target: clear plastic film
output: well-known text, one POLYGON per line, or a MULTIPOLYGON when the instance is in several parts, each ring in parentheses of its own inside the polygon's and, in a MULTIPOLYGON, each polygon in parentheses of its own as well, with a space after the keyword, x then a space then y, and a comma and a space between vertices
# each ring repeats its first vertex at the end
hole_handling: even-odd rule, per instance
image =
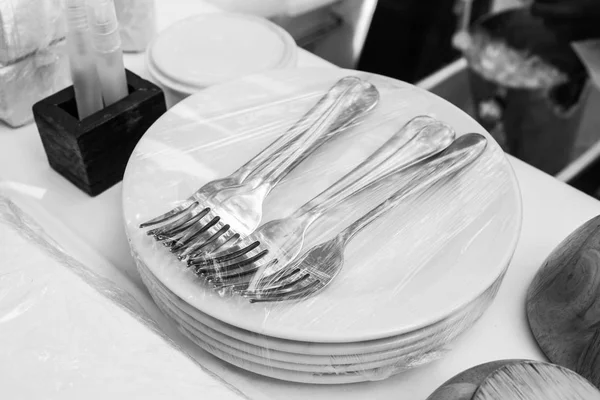
POLYGON ((115 6, 119 22, 119 26, 123 50, 130 52, 140 52, 145 51, 147 46, 154 36, 156 32, 156 13, 154 0, 115 0, 115 6))
POLYGON ((66 27, 63 15, 63 0, 0 0, 0 65, 10 65, 26 57, 39 50, 49 47, 52 43, 65 37, 66 27))
POLYGON ((69 71, 65 39, 52 43, 47 47, 41 49, 14 63, 7 65, 0 64, 0 113, 0 120, 13 127, 24 125, 33 121, 32 106, 38 101, 53 94, 69 85, 71 81, 69 71))
POLYGON ((46 234, 42 228, 2 193, 0 193, 0 333, 0 374, 2 378, 2 393, 4 398, 25 399, 45 398, 50 399, 103 399, 111 395, 160 398, 197 398, 199 391, 209 398, 240 399, 245 397, 211 374, 205 372, 166 337, 133 296, 63 251, 55 241, 46 234))
POLYGON ((154 300, 186 336, 204 350, 238 367, 279 380, 318 384, 335 384, 379 380, 442 357, 452 346, 453 340, 475 323, 493 299, 512 256, 520 229, 521 207, 518 187, 503 152, 475 121, 450 104, 425 91, 388 78, 354 72, 310 69, 273 72, 208 89, 175 106, 148 131, 133 153, 123 181, 124 214, 130 245, 139 271, 154 300), (181 212, 176 218, 147 225, 140 225, 172 209, 181 212), (359 219, 366 223, 339 241, 359 219))

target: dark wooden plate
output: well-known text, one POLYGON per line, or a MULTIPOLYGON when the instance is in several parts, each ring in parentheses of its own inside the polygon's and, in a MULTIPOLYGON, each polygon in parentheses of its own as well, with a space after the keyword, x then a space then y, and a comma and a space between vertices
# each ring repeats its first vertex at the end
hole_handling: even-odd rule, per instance
POLYGON ((478 365, 462 372, 447 381, 428 397, 427 400, 471 400, 478 387, 490 374, 499 368, 507 364, 519 362, 521 360, 499 360, 478 365))
POLYGON ((564 240, 548 257, 530 285, 527 296, 526 310, 531 330, 540 347, 551 362, 573 370, 592 382, 596 387, 600 387, 600 215, 585 223, 564 240))
POLYGON ((591 383, 569 369, 552 364, 532 361, 524 361, 516 363, 510 363, 500 367, 490 374, 481 384, 473 396, 471 400, 595 400, 600 399, 600 392, 591 383))

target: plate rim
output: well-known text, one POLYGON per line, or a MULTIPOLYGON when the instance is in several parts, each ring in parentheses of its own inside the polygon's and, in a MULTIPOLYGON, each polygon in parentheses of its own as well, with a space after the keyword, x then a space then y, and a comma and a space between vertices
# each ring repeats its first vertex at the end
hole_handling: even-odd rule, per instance
MULTIPOLYGON (((316 364, 296 362, 283 360, 274 360, 264 357, 256 355, 234 347, 220 340, 209 335, 186 320, 177 313, 182 310, 174 311, 172 304, 167 304, 159 293, 155 293, 159 299, 154 301, 169 310, 164 312, 180 327, 182 327, 192 334, 199 340, 205 342, 209 345, 215 347, 215 346, 197 334, 208 337, 211 341, 218 343, 218 348, 223 352, 227 353, 231 356, 270 368, 275 368, 289 371, 314 374, 328 374, 335 371, 344 373, 348 372, 353 373, 384 368, 397 365, 400 362, 407 364, 411 358, 425 357, 443 350, 444 343, 426 343, 426 350, 421 349, 417 349, 398 355, 381 359, 377 359, 370 361, 353 362, 349 361, 344 363, 334 364, 316 364), (314 372, 306 369, 300 369, 294 366, 309 366, 315 368, 314 372), (264 360, 264 362, 249 359, 245 354, 253 358, 259 358, 264 360), (271 361, 287 366, 272 365, 271 361), (233 349, 236 353, 241 353, 245 355, 234 354, 229 348, 233 349)), ((412 365, 403 365, 402 368, 412 368, 412 365)), ((267 354, 270 350, 265 349, 267 354)))
MULTIPOLYGON (((144 281, 148 279, 153 288, 148 288, 151 293, 155 293, 161 300, 164 304, 164 298, 169 304, 169 308, 176 308, 180 312, 196 323, 204 327, 214 331, 217 336, 230 338, 243 344, 247 344, 257 348, 263 348, 265 352, 283 354, 290 354, 292 357, 297 356, 309 358, 322 358, 326 359, 348 357, 366 356, 381 353, 390 353, 405 347, 396 347, 384 350, 372 352, 358 353, 351 352, 343 354, 325 354, 319 355, 291 352, 278 349, 272 349, 267 347, 244 341, 240 339, 230 337, 225 333, 213 328, 208 327, 200 321, 177 305, 177 301, 172 299, 159 288, 156 288, 155 278, 146 276, 150 272, 140 272, 144 281)), ((214 339, 238 350, 246 351, 223 342, 222 340, 211 335, 194 326, 204 334, 214 339)), ((292 361, 279 359, 277 360, 295 364, 306 364, 311 362, 292 361)), ((445 330, 435 335, 429 335, 424 338, 428 341, 431 341, 432 337, 442 335, 445 330)), ((458 330, 455 338, 464 332, 469 327, 458 330)), ((423 342, 423 340, 416 340, 408 345, 418 344, 423 342)), ((317 365, 331 365, 329 364, 314 364, 317 365)), ((412 350, 406 354, 413 354, 412 350)), ((265 337, 266 341, 271 338, 265 337)), ((338 364, 348 364, 346 362, 338 364)), ((189 321, 184 322, 191 324, 189 321)))

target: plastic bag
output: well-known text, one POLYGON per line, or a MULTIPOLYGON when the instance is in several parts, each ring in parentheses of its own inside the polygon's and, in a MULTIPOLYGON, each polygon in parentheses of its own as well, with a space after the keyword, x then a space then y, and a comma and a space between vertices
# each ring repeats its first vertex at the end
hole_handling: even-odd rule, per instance
POLYGON ((17 62, 9 65, 0 65, 0 106, 0 119, 13 127, 24 125, 33 121, 32 106, 38 101, 53 94, 69 85, 71 82, 66 51, 65 40, 63 39, 46 48, 41 49, 17 62))
POLYGON ((123 49, 124 51, 135 52, 145 51, 147 46, 154 36, 156 32, 156 13, 154 0, 115 0, 115 7, 118 19, 123 49))
POLYGON ((0 0, 0 64, 5 65, 14 63, 38 50, 46 48, 56 41, 65 37, 66 31, 66 26, 63 16, 63 0, 0 0))

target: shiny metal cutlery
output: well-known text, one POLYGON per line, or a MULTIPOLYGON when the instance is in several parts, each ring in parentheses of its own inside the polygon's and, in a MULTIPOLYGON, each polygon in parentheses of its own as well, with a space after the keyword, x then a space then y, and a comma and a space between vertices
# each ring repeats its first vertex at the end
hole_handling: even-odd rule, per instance
POLYGON ((195 272, 220 287, 233 285, 237 288, 248 284, 254 273, 264 266, 276 264, 282 268, 297 256, 302 249, 306 232, 315 221, 329 211, 362 193, 365 187, 380 180, 389 173, 401 171, 417 163, 442 151, 450 145, 455 137, 455 132, 448 126, 430 117, 420 115, 408 122, 372 155, 326 190, 301 207, 289 217, 268 222, 248 237, 239 240, 234 246, 215 255, 213 259, 191 259, 188 263, 195 268, 195 272))
MULTIPOLYGON (((449 179, 477 159, 483 152, 488 144, 485 137, 479 134, 471 133, 462 136, 455 140, 447 149, 437 156, 410 168, 411 176, 407 183, 385 201, 350 225, 333 238, 310 249, 290 264, 273 274, 267 273, 270 266, 266 266, 254 277, 250 288, 240 293, 252 302, 280 301, 301 299, 313 295, 328 286, 338 274, 344 265, 344 252, 347 245, 361 230, 390 211, 408 198, 429 189, 436 183, 444 179, 449 179)), ((375 182, 368 190, 373 190, 382 182, 375 182)))
POLYGON ((355 77, 346 77, 337 82, 330 90, 288 133, 274 141, 269 147, 228 177, 209 182, 201 188, 182 204, 165 214, 141 225, 142 228, 161 225, 147 232, 177 253, 198 236, 206 234, 212 242, 219 239, 224 243, 238 234, 259 224, 262 214, 262 202, 268 193, 290 172, 320 146, 375 107, 380 96, 374 86, 355 77))

